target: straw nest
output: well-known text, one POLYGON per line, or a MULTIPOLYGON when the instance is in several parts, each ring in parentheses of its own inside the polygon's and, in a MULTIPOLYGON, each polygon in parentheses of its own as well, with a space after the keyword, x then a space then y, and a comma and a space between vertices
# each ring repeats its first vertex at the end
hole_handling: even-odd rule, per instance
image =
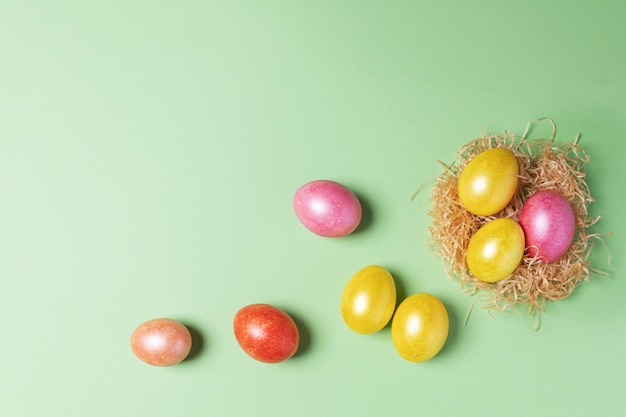
POLYGON ((511 134, 485 136, 475 139, 461 148, 454 163, 444 166, 444 171, 437 179, 432 188, 432 207, 428 214, 433 218, 429 229, 435 250, 443 260, 449 277, 459 282, 464 292, 470 295, 478 294, 478 299, 483 301, 483 307, 493 313, 510 309, 525 310, 531 315, 546 311, 546 302, 567 298, 580 282, 589 280, 592 274, 603 272, 591 269, 589 257, 595 241, 601 240, 601 236, 588 231, 600 218, 589 218, 588 204, 594 201, 585 180, 585 165, 591 160, 577 140, 559 144, 555 142, 556 127, 551 139, 530 140, 511 134), (554 263, 543 263, 525 254, 519 266, 511 275, 495 283, 484 282, 471 275, 466 262, 466 252, 470 239, 481 226, 496 218, 507 217, 517 221, 522 206, 528 197, 539 191, 548 189, 558 192, 568 200, 575 212, 576 230, 573 242, 564 256, 554 263), (512 151, 518 160, 519 178, 517 191, 507 207, 493 216, 476 216, 465 210, 458 197, 457 183, 460 172, 473 157, 486 150, 500 146, 512 151))

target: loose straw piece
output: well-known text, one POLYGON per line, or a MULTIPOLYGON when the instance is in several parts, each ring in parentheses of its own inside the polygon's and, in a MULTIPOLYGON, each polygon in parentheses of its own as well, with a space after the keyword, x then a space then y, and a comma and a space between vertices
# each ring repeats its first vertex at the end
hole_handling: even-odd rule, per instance
POLYGON ((419 192, 425 187, 426 183, 422 183, 421 185, 416 188, 410 196, 409 199, 409 201, 413 201, 419 192))

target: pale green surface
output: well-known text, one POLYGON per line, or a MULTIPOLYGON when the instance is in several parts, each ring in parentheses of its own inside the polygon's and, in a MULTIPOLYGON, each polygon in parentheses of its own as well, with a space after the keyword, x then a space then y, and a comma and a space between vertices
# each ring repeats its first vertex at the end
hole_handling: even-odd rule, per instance
MULTIPOLYGON (((4 1, 0 6, 0 381, 0 416, 425 416, 618 416, 626 407, 624 219, 626 72, 624 2, 620 0, 588 2, 551 1, 401 2, 326 1, 221 2, 181 1, 4 1), (476 308, 466 328, 461 324, 472 300, 445 276, 441 263, 428 247, 428 187, 410 202, 412 190, 442 172, 436 160, 453 161, 456 150, 481 132, 523 132, 529 120, 548 115, 557 122, 559 140, 572 140, 579 131, 591 158, 587 178, 596 200, 591 212, 603 218, 594 230, 606 234, 612 256, 599 244, 594 265, 612 275, 581 285, 570 299, 550 305, 539 332, 533 332, 534 319, 512 313, 493 317, 476 308), (355 335, 343 324, 339 309, 342 288, 353 273, 372 262, 389 267, 402 293, 427 292, 442 298, 450 313, 452 331, 443 352, 429 363, 413 364, 402 360, 393 349, 389 327, 374 335, 355 335), (364 225, 353 236, 332 240, 313 235, 298 223, 291 206, 292 193, 305 182, 322 177, 343 182, 357 193, 367 210, 364 225), (236 309, 253 302, 272 302, 297 318, 304 339, 300 354, 286 363, 270 366, 248 359, 235 342, 231 326, 236 309), (139 323, 161 315, 178 319, 195 329, 197 348, 192 358, 173 368, 153 368, 134 358, 127 343, 131 333, 139 323)), ((550 136, 550 125, 534 122, 531 136, 550 136)))

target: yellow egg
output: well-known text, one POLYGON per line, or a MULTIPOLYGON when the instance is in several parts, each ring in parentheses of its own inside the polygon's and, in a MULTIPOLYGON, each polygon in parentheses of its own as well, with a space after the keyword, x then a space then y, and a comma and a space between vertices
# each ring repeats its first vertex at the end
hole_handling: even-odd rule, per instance
POLYGON ((518 266, 523 256, 525 248, 525 238, 523 230, 517 222, 509 218, 500 218, 491 221, 480 228, 471 238, 467 250, 466 259, 469 270, 476 278, 488 282, 496 282, 510 275, 518 266))
POLYGON ((370 265, 358 271, 348 282, 343 293, 341 303, 341 311, 344 321, 350 329, 358 333, 367 334, 379 331, 389 322, 395 309, 396 299, 396 287, 392 276, 388 270, 381 266, 375 265, 370 265))
POLYGON ((449 319, 447 311, 443 303, 437 297, 424 293, 418 293, 407 297, 398 307, 394 315, 391 328, 392 340, 397 351, 404 359, 413 362, 421 362, 429 360, 439 353, 446 341, 449 329, 449 319))
POLYGON ((517 188, 519 167, 515 155, 509 150, 502 148, 494 148, 482 152, 469 161, 459 176, 458 187, 459 198, 464 207, 473 214, 484 216, 492 215, 500 211, 509 203, 517 188))

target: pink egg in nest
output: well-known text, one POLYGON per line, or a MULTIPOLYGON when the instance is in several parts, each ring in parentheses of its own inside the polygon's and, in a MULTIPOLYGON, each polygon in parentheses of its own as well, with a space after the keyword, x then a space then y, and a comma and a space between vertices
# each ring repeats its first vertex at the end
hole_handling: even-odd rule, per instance
POLYGON ((545 262, 554 262, 563 256, 569 248, 573 240, 575 231, 575 217, 574 212, 567 199, 557 192, 550 190, 543 190, 532 195, 524 204, 520 213, 519 223, 524 231, 526 242, 526 249, 529 256, 545 262))

